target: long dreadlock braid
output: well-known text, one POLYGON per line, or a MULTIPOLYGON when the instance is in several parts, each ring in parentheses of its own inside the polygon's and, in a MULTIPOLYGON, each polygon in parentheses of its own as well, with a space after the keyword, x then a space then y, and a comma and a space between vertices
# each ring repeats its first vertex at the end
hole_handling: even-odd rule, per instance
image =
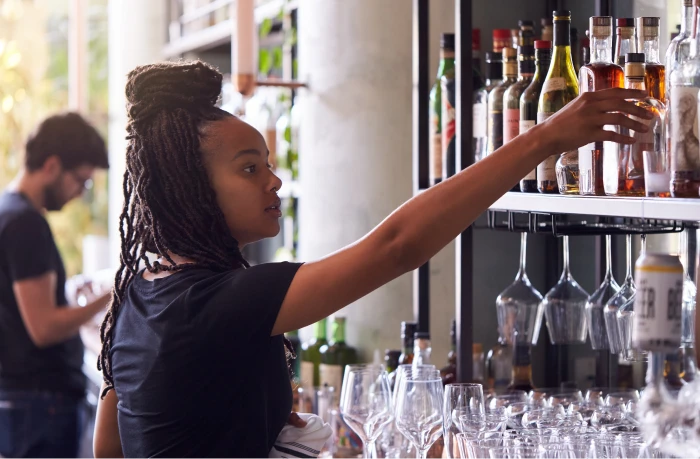
POLYGON ((221 90, 222 74, 206 63, 195 61, 177 63, 169 62, 137 67, 129 73, 126 91, 128 112, 126 166, 123 183, 124 203, 119 226, 121 241, 120 265, 115 277, 113 298, 100 329, 102 347, 97 368, 102 371, 106 387, 102 396, 113 387, 111 352, 114 323, 128 285, 139 271, 141 260, 150 272, 173 271, 201 266, 219 272, 249 266, 243 257, 218 205, 200 153, 202 130, 208 122, 220 120, 231 115, 215 106, 221 90), (147 257, 148 252, 165 258, 170 264, 151 263, 147 257), (170 257, 169 252, 190 259, 192 263, 178 264, 170 257))

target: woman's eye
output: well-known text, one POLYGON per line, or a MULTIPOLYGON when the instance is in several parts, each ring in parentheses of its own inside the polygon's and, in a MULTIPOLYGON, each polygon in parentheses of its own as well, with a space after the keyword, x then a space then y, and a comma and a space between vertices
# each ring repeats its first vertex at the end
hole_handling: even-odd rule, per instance
POLYGON ((254 164, 243 169, 244 171, 253 174, 251 173, 255 173, 256 167, 254 164))

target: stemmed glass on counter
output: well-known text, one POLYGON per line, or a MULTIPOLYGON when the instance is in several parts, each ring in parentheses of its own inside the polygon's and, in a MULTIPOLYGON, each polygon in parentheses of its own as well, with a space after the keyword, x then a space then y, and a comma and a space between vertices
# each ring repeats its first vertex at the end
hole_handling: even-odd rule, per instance
POLYGON ((586 321, 586 305, 589 295, 580 286, 571 275, 569 260, 569 236, 563 236, 564 269, 559 281, 545 296, 543 300, 544 312, 550 337, 551 344, 575 344, 585 342, 587 334, 586 321))
POLYGON ((375 443, 382 431, 393 420, 392 399, 387 372, 379 365, 348 365, 345 369, 340 402, 340 410, 344 421, 361 439, 363 443, 363 457, 370 458, 376 457, 375 443))
POLYGON ((424 372, 407 372, 398 383, 396 399, 395 418, 396 428, 410 441, 419 453, 419 458, 426 458, 428 451, 433 444, 443 434, 443 412, 444 392, 442 380, 438 373, 424 372))

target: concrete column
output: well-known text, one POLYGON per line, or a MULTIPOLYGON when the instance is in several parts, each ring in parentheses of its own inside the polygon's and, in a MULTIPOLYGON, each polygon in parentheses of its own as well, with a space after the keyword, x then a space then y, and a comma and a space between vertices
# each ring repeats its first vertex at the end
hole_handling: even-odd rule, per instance
POLYGON ((123 203, 122 181, 125 169, 126 133, 125 87, 127 73, 138 65, 154 62, 161 59, 161 52, 165 43, 168 20, 165 1, 120 0, 109 2, 109 158, 110 162, 109 179, 109 222, 110 256, 111 264, 116 267, 119 260, 120 237, 118 225, 123 203))
MULTIPOLYGON (((400 205, 412 196, 411 160, 412 104, 411 42, 412 2, 391 0, 305 0, 300 7, 298 33, 300 78, 309 83, 309 89, 301 94, 300 167, 301 194, 300 203, 300 259, 310 261, 325 256, 361 238, 400 205)), ((347 341, 370 359, 374 349, 400 348, 400 321, 412 319, 412 280, 410 274, 388 284, 342 311, 348 320, 347 341)), ((439 32, 454 30, 454 9, 437 4, 431 22, 434 66, 430 74, 435 74, 439 32)), ((449 327, 441 321, 432 325, 436 364, 445 360, 449 327)), ((441 302, 449 311, 439 315, 452 317, 453 302, 441 302)), ((451 288, 438 287, 454 295, 453 268, 451 268, 451 288)), ((310 336, 310 329, 302 330, 302 340, 310 336)), ((439 303, 434 302, 433 315, 438 315, 439 303)), ((431 2, 450 4, 454 2, 431 2)))

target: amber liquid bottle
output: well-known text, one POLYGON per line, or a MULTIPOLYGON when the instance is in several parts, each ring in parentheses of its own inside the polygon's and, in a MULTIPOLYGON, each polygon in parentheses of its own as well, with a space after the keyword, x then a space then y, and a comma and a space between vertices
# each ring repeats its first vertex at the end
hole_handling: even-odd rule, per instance
MULTIPOLYGON (((590 17, 591 53, 591 62, 580 68, 579 75, 579 84, 580 92, 591 92, 609 88, 624 88, 624 72, 622 68, 612 62, 612 17, 606 16, 590 17)), ((614 155, 618 149, 618 145, 611 142, 594 142, 579 148, 580 190, 580 195, 590 195, 605 196, 603 177, 603 163, 604 151, 614 155)))
POLYGON ((513 356, 512 375, 508 390, 522 390, 528 393, 535 388, 532 383, 531 346, 527 343, 516 343, 514 346, 513 356))
POLYGON ((662 102, 665 102, 665 66, 660 62, 659 41, 660 18, 656 17, 641 17, 636 19, 637 27, 637 49, 645 54, 645 83, 649 96, 662 102))
POLYGON ((616 21, 617 27, 616 31, 617 35, 616 39, 615 58, 616 62, 620 65, 624 65, 624 59, 628 53, 637 53, 637 49, 635 37, 635 18, 618 18, 616 21))

